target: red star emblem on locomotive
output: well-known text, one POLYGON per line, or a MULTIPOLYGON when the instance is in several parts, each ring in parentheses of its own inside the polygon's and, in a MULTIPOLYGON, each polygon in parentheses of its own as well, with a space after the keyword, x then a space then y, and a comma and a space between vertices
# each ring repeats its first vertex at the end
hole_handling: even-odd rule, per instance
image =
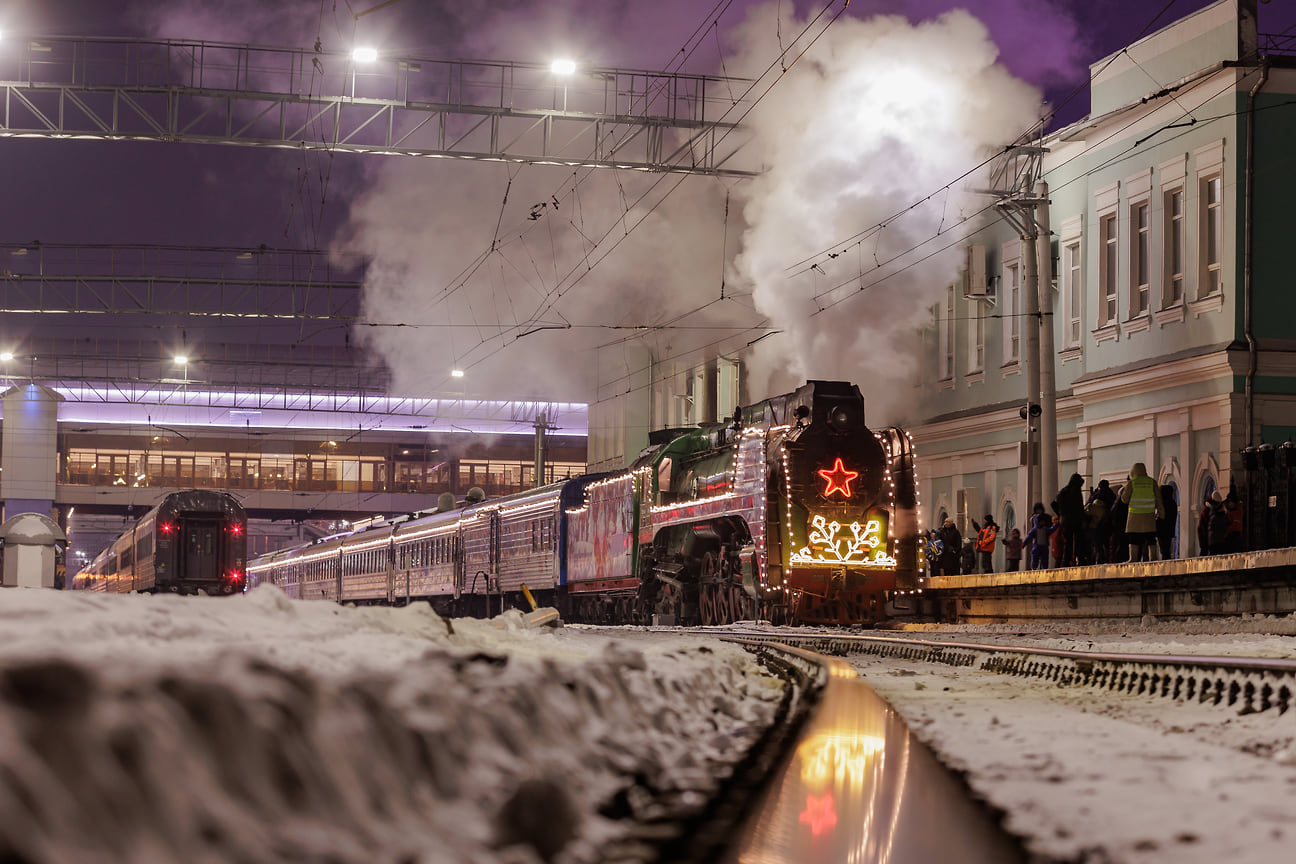
POLYGON ((841 458, 837 457, 832 469, 818 469, 818 475, 826 481, 826 487, 823 493, 824 498, 829 497, 836 491, 840 491, 846 499, 852 496, 850 483, 859 476, 859 472, 846 469, 841 458))

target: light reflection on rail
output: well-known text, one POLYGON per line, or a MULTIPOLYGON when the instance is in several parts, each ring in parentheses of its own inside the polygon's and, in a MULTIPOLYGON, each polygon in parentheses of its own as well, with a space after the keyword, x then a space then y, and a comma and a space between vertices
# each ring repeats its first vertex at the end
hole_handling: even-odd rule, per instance
POLYGON ((1025 858, 1018 847, 966 793, 923 745, 915 740, 895 711, 862 682, 844 661, 833 660, 826 689, 796 748, 746 825, 729 861, 741 864, 796 864, 888 862, 1016 862, 1025 858))

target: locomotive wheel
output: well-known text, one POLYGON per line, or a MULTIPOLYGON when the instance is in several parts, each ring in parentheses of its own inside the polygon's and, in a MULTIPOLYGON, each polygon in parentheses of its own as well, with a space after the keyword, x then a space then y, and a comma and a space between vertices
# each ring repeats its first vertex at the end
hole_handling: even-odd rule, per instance
POLYGON ((719 590, 720 566, 718 557, 712 552, 706 552, 702 558, 699 577, 699 616, 703 625, 710 626, 725 623, 723 605, 719 590))

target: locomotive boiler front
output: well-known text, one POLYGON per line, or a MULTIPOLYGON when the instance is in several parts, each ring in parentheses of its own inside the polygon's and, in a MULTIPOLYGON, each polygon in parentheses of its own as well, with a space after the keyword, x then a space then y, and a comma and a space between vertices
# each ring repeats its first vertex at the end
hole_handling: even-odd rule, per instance
POLYGON ((780 472, 783 478, 781 532, 782 589, 795 609, 794 618, 803 621, 850 623, 880 618, 887 593, 894 588, 896 563, 892 529, 894 490, 886 447, 865 425, 863 398, 857 386, 841 382, 811 382, 812 396, 794 411, 798 424, 783 442, 780 472))

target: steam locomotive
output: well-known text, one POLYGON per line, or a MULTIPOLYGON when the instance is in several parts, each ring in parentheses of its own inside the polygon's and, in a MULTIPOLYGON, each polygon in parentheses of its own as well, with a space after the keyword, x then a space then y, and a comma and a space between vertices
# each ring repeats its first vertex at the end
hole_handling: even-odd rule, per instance
POLYGON ((865 426, 863 397, 855 384, 813 380, 795 391, 736 411, 731 422, 656 432, 634 465, 624 472, 588 475, 492 501, 471 493, 463 503, 444 493, 436 509, 380 520, 347 533, 261 556, 247 567, 253 582, 273 582, 292 596, 360 603, 399 603, 422 598, 446 614, 486 614, 533 599, 558 607, 568 620, 601 623, 719 624, 758 617, 779 622, 860 624, 880 619, 891 592, 913 588, 918 574, 918 522, 912 451, 907 433, 895 427, 874 433, 865 426))
POLYGON ((73 577, 71 589, 124 593, 132 591, 221 594, 241 593, 247 589, 247 518, 242 506, 229 494, 211 490, 190 490, 170 493, 73 577))

